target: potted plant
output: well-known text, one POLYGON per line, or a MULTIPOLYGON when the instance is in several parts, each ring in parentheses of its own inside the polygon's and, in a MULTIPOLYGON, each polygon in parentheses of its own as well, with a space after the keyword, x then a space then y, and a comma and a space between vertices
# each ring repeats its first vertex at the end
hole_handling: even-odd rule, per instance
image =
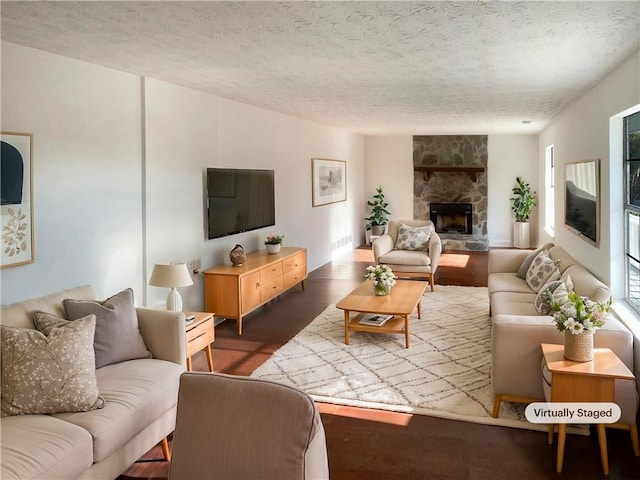
POLYGON ((385 226, 387 222, 388 215, 392 214, 387 209, 388 204, 385 199, 382 187, 380 184, 377 188, 372 200, 367 200, 367 206, 371 208, 370 216, 365 218, 367 230, 371 230, 371 234, 378 236, 383 234, 385 230, 385 226))
POLYGON ((524 182, 521 177, 516 177, 516 184, 512 190, 512 195, 510 199, 512 202, 512 210, 515 214, 514 235, 514 247, 519 248, 529 248, 530 244, 529 222, 533 207, 537 205, 536 200, 536 192, 532 190, 529 184, 524 182))
POLYGON ((265 244, 268 254, 274 254, 279 252, 284 239, 284 235, 268 235, 265 240, 265 244))

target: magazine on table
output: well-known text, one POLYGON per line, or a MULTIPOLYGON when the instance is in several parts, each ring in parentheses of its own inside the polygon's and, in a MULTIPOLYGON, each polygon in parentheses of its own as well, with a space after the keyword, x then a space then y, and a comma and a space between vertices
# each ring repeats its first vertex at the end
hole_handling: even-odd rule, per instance
POLYGON ((359 321, 360 324, 375 326, 381 326, 385 324, 389 320, 393 318, 393 315, 371 314, 365 314, 359 321))

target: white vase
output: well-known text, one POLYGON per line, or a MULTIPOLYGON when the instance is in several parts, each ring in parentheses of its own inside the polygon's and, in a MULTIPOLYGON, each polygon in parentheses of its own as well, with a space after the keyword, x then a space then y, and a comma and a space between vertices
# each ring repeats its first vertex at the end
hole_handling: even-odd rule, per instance
POLYGON ((274 254, 279 253, 279 252, 281 248, 281 244, 265 244, 267 252, 270 254, 274 254))

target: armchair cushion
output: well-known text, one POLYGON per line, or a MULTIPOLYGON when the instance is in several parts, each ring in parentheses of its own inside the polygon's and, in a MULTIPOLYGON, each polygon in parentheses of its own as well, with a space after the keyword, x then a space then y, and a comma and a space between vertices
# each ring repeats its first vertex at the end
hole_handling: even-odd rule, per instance
POLYGON ((414 227, 403 224, 398 227, 398 233, 394 248, 396 250, 423 251, 428 250, 429 240, 434 230, 433 225, 429 225, 418 227, 414 227))

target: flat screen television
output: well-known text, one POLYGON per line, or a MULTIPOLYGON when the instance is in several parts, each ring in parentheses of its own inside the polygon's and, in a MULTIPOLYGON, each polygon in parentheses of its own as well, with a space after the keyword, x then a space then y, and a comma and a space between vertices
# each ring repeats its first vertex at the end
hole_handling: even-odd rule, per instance
POLYGON ((599 242, 599 160, 589 160, 565 164, 565 224, 568 229, 580 237, 597 246, 599 242))
POLYGON ((207 216, 208 240, 275 225, 275 183, 273 170, 244 169, 208 168, 206 172, 207 198, 207 216))

